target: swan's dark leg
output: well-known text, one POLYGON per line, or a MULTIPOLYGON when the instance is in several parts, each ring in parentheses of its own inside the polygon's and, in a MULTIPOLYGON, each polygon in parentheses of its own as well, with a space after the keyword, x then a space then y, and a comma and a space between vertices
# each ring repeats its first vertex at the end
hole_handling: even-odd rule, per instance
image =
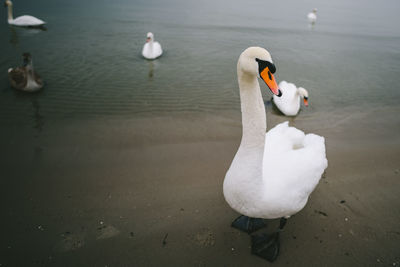
POLYGON ((232 222, 231 226, 235 228, 245 232, 249 234, 254 232, 266 226, 266 225, 263 219, 257 218, 252 218, 242 215, 240 216, 232 222))
POLYGON ((256 235, 252 235, 252 245, 251 249, 252 253, 265 259, 271 262, 275 261, 279 254, 280 247, 279 234, 283 229, 286 224, 287 219, 281 217, 279 228, 276 233, 268 234, 256 235))

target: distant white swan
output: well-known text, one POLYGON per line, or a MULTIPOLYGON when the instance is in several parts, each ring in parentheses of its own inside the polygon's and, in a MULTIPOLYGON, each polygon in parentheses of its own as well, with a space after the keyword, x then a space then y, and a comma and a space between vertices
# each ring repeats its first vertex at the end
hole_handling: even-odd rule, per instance
POLYGON ((281 94, 274 77, 275 67, 268 51, 259 47, 250 47, 240 55, 237 66, 237 72, 240 91, 242 118, 242 139, 237 152, 226 174, 223 185, 223 191, 225 199, 234 210, 243 215, 233 221, 232 226, 248 233, 254 232, 264 226, 263 219, 270 219, 281 218, 279 229, 276 233, 269 235, 252 236, 252 253, 271 261, 275 260, 279 253, 279 231, 283 229, 286 219, 298 212, 306 205, 309 196, 318 183, 327 165, 324 137, 313 134, 305 134, 296 128, 288 126, 288 122, 281 123, 266 133, 266 116, 264 104, 257 77, 261 77, 276 96, 281 94))
POLYGON ((142 55, 147 59, 153 59, 157 58, 162 55, 162 50, 161 46, 158 42, 154 41, 154 37, 153 33, 149 32, 148 34, 147 32, 147 37, 145 45, 143 46, 142 55))
POLYGON ((305 106, 308 106, 308 91, 301 87, 297 88, 293 83, 289 83, 285 81, 281 81, 279 84, 279 87, 282 92, 282 97, 273 96, 273 100, 275 104, 280 111, 287 116, 293 116, 297 115, 300 109, 300 104, 301 98, 303 99, 305 106))
POLYGON ((29 53, 23 53, 23 66, 14 68, 10 68, 8 71, 8 75, 11 86, 19 90, 30 92, 34 92, 40 90, 43 86, 43 82, 39 75, 34 71, 33 67, 32 58, 29 53))
POLYGON ((315 8, 311 11, 313 12, 308 13, 307 17, 310 24, 315 24, 315 23, 317 19, 316 12, 317 14, 317 9, 315 8))
POLYGON ((35 17, 28 15, 26 15, 20 16, 14 19, 13 16, 13 5, 11 1, 10 0, 6 0, 4 5, 8 7, 8 23, 11 25, 19 26, 24 27, 36 27, 41 26, 45 24, 45 22, 35 17))

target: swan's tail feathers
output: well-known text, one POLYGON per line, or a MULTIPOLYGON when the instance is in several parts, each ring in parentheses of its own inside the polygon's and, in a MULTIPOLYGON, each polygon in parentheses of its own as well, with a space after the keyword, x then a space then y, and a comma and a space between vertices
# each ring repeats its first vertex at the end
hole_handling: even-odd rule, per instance
POLYGON ((282 80, 279 84, 280 89, 282 87, 286 87, 288 83, 284 80, 282 80))
POLYGON ((284 80, 279 83, 279 87, 283 87, 284 89, 289 87, 293 87, 295 89, 297 88, 295 84, 293 83, 288 82, 284 80))
POLYGON ((311 134, 307 134, 304 139, 304 147, 313 147, 314 150, 325 154, 325 138, 321 136, 315 134, 309 133, 311 134))
POLYGON ((310 169, 310 173, 314 173, 314 177, 318 178, 317 182, 318 181, 328 165, 328 161, 326 157, 325 141, 324 137, 314 134, 307 134, 304 140, 304 151, 305 149, 304 158, 305 162, 303 163, 308 164, 310 169))

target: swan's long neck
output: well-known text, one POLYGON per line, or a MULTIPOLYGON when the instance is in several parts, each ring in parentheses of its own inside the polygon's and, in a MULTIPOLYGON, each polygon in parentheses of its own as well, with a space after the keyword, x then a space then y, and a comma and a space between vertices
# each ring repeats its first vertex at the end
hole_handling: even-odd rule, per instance
POLYGON ((39 87, 39 85, 37 84, 35 75, 32 61, 31 61, 27 64, 26 68, 27 72, 27 83, 26 88, 29 89, 35 89, 39 87))
POLYGON ((235 209, 247 216, 253 217, 256 216, 256 207, 254 210, 246 208, 242 210, 242 207, 253 207, 262 198, 263 190, 263 161, 266 125, 266 119, 265 110, 258 82, 256 76, 245 74, 238 68, 238 79, 240 90, 243 132, 240 146, 227 173, 224 182, 224 193, 226 201, 235 209))
POLYGON ((31 59, 26 66, 26 68, 28 72, 28 74, 32 74, 33 76, 33 63, 31 59))
POLYGON ((153 49, 153 39, 151 39, 148 43, 150 49, 153 49))
POLYGON ((7 6, 8 10, 8 22, 14 21, 13 20, 13 15, 12 4, 8 4, 7 6))
POLYGON ((258 81, 256 76, 245 74, 238 69, 238 79, 240 91, 242 118, 242 140, 234 160, 232 164, 234 169, 241 169, 245 172, 239 171, 240 175, 234 179, 245 183, 250 188, 254 188, 250 191, 254 193, 252 197, 256 198, 260 196, 256 193, 260 193, 260 187, 263 182, 263 161, 266 127, 266 118, 265 109, 258 81))
POLYGON ((265 109, 257 77, 249 74, 245 74, 239 70, 238 73, 238 79, 240 91, 242 118, 243 131, 242 136, 241 147, 248 149, 257 149, 264 151, 265 136, 266 130, 266 118, 265 109))

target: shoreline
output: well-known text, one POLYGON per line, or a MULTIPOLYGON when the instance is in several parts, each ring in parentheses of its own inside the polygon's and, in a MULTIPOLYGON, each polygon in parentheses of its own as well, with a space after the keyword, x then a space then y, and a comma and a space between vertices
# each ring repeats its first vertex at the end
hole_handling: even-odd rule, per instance
MULTIPOLYGON (((230 227, 230 223, 238 216, 225 202, 222 192, 223 179, 240 142, 241 131, 240 112, 221 114, 187 114, 123 120, 105 119, 46 125, 38 135, 4 147, 9 154, 4 156, 6 179, 2 179, 3 213, 1 250, 3 255, 0 260, 1 265, 112 266, 136 265, 141 266, 177 265, 224 266, 264 266, 269 264, 250 253, 250 237, 230 227)), ((319 129, 321 120, 304 112, 301 116, 289 120, 292 126, 326 137, 328 169, 304 209, 290 219, 281 237, 281 253, 274 266, 308 265, 343 266, 389 265, 400 264, 397 248, 400 243, 399 213, 400 207, 400 148, 398 108, 355 114, 336 125, 319 129)), ((272 113, 267 113, 269 127, 288 119, 272 113)), ((12 140, 16 141, 27 133, 18 133, 12 140)), ((278 222, 273 221, 267 231, 273 230, 278 222)))

